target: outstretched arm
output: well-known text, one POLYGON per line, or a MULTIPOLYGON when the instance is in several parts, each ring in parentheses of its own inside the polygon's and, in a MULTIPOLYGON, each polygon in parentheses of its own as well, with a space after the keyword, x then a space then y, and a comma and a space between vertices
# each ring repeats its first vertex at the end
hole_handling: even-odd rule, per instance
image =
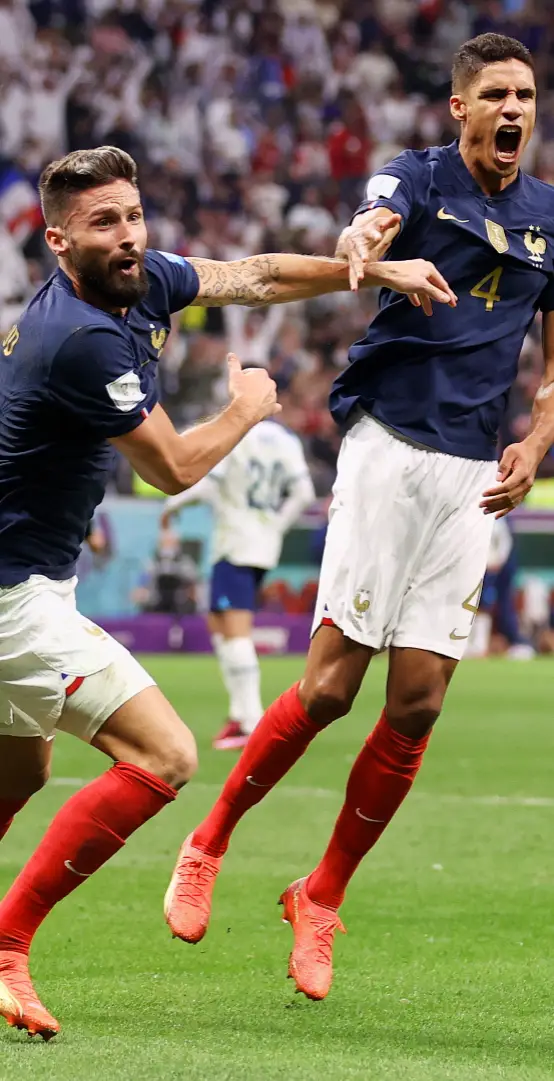
MULTIPOLYGON (((242 260, 227 262, 193 258, 189 261, 198 274, 200 287, 193 305, 209 307, 239 304, 255 307, 308 299, 327 293, 350 290, 349 263, 341 260, 282 253, 249 257, 242 260)), ((405 263, 375 262, 367 267, 361 284, 366 287, 386 285, 397 291, 418 294, 442 303, 455 303, 456 299, 445 280, 431 263, 421 260, 412 260, 405 263)))

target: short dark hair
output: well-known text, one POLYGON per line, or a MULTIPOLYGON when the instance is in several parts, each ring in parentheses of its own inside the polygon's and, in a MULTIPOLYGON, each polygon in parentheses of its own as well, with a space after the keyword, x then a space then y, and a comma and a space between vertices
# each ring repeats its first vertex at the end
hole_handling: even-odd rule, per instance
POLYGON ((455 55, 452 70, 452 87, 454 92, 464 88, 472 82, 483 68, 487 65, 513 59, 518 60, 525 64, 534 72, 534 63, 530 52, 525 45, 516 39, 496 33, 484 33, 464 43, 455 55))
POLYGON ((72 196, 89 189, 109 184, 116 180, 123 179, 137 187, 137 166, 132 157, 121 149, 111 146, 102 146, 94 149, 78 150, 70 153, 61 159, 51 162, 42 172, 39 182, 39 190, 43 214, 47 225, 54 225, 58 224, 72 196))

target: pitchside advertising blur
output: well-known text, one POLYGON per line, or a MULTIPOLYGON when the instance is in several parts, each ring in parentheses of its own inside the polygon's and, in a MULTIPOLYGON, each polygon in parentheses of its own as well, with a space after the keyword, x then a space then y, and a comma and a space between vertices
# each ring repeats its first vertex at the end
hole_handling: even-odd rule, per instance
MULTIPOLYGON (((209 650, 210 644, 204 619, 208 594, 212 516, 211 508, 200 504, 184 508, 168 532, 159 530, 163 498, 146 486, 131 497, 107 496, 97 513, 95 523, 105 536, 104 550, 94 554, 85 545, 79 565, 78 601, 81 611, 106 627, 133 650, 209 650)), ((301 652, 307 647, 325 529, 325 518, 321 510, 303 518, 286 538, 280 566, 268 575, 261 596, 261 609, 257 618, 256 643, 261 652, 301 652)), ((554 588, 554 478, 537 482, 524 506, 509 516, 519 562, 518 587, 540 590, 550 595, 554 588)))
MULTIPOLYGON (((200 504, 184 508, 167 531, 159 528, 164 498, 146 486, 134 496, 108 496, 97 510, 94 525, 104 536, 104 549, 93 553, 85 544, 78 567, 78 605, 82 612, 105 627, 130 649, 151 651, 210 650, 210 644, 204 617, 207 605, 212 527, 212 512, 208 506, 200 504)), ((260 652, 302 652, 307 648, 325 528, 325 516, 317 511, 304 519, 286 536, 281 565, 268 574, 260 597, 261 607, 255 637, 260 652)))

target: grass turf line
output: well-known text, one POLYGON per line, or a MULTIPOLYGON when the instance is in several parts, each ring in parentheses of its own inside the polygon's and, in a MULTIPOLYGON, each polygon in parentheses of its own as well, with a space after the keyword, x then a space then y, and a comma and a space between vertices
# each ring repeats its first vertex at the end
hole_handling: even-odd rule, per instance
MULTIPOLYGON (((316 1004, 294 995, 285 977, 291 930, 280 923, 276 901, 283 886, 316 863, 332 828, 351 761, 381 711, 385 665, 377 662, 351 716, 323 733, 288 778, 238 828, 216 889, 213 924, 206 939, 195 949, 172 941, 162 917, 162 898, 182 836, 206 813, 235 756, 210 752, 209 741, 225 710, 212 658, 152 658, 148 666, 198 737, 201 759, 200 775, 179 800, 138 833, 112 863, 58 907, 39 933, 31 960, 38 992, 63 1025, 62 1035, 47 1046, 0 1028, 0 1081, 182 1081, 282 1081, 351 1081, 544 1081, 552 1077, 553 938, 554 876, 552 849, 554 806, 528 806, 508 799, 554 797, 553 663, 467 662, 459 669, 414 792, 351 885, 343 914, 349 934, 337 942, 335 984, 327 1002, 316 1004), (506 802, 478 803, 475 797, 507 797, 506 802)), ((0 846, 0 890, 6 888, 72 786, 52 786, 33 799, 0 846)), ((66 736, 56 740, 55 774, 59 778, 90 778, 105 768, 102 756, 66 736)), ((267 702, 299 677, 301 658, 264 661, 264 697, 267 702)))

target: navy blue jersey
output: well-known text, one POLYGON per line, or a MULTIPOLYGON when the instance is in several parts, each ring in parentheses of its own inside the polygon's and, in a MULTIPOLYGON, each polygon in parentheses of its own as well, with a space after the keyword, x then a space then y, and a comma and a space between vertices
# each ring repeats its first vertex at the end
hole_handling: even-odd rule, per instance
POLYGON ((523 339, 537 311, 554 310, 554 188, 522 172, 514 182, 496 196, 486 196, 466 168, 456 144, 402 153, 368 182, 367 199, 358 210, 384 206, 402 215, 402 229, 389 250, 390 259, 401 260, 420 257, 433 261, 460 299, 455 309, 436 303, 432 318, 412 306, 408 298, 385 289, 381 291, 379 310, 364 339, 351 346, 348 367, 337 379, 331 393, 331 413, 342 426, 356 403, 387 425, 414 440, 444 453, 487 461, 495 457, 498 429, 515 375, 523 339))
POLYGON ((59 269, 41 288, 3 342, 0 360, 0 586, 9 586, 25 580, 34 573, 61 580, 73 575, 78 554, 96 505, 102 500, 115 453, 108 440, 133 431, 157 402, 156 377, 157 361, 170 329, 170 313, 186 307, 196 297, 199 286, 196 270, 181 257, 149 250, 144 258, 150 286, 146 299, 122 316, 107 313, 77 298, 68 277, 59 269))

